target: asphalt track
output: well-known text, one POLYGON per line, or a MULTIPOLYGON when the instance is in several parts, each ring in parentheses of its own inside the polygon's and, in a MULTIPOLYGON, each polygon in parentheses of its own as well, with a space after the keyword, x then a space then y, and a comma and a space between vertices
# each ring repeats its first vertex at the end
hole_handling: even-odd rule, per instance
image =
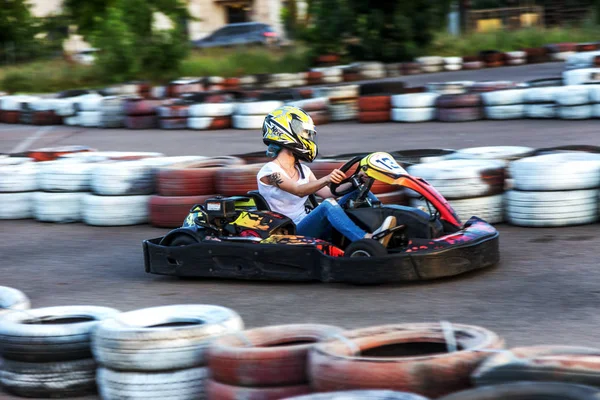
MULTIPOLYGON (((81 224, 58 225, 27 221, 0 221, 0 284, 21 289, 31 298, 34 307, 83 304, 111 306, 124 311, 151 306, 187 303, 219 304, 238 310, 248 327, 301 322, 317 322, 335 324, 348 328, 382 324, 447 320, 453 322, 481 325, 502 334, 510 346, 542 344, 561 344, 594 346, 600 343, 600 285, 600 274, 597 257, 600 235, 597 225, 550 229, 532 229, 500 225, 501 263, 493 268, 452 278, 426 283, 361 287, 340 284, 252 282, 216 280, 189 280, 149 275, 144 273, 141 240, 163 235, 168 230, 142 226, 111 228, 92 227, 81 224)), ((332 124, 318 128, 322 154, 346 152, 424 148, 458 148, 489 145, 524 145, 539 147, 569 144, 600 145, 597 121, 523 121, 495 122, 399 124, 395 123, 364 125, 352 123, 332 124)), ((222 155, 262 150, 257 131, 222 131, 218 132, 97 130, 55 127, 31 144, 32 148, 52 145, 79 144, 95 147, 100 150, 159 151, 169 155, 222 155)), ((465 71, 435 76, 436 80, 483 79, 524 80, 556 75, 561 71, 558 64, 477 71, 479 76, 463 77, 465 71), (543 74, 535 74, 536 68, 542 68, 543 74)), ((37 131, 36 127, 0 125, 0 152, 9 152, 37 131)), ((0 392, 0 398, 13 399, 0 392)), ((434 75, 425 75, 430 82, 434 75)))

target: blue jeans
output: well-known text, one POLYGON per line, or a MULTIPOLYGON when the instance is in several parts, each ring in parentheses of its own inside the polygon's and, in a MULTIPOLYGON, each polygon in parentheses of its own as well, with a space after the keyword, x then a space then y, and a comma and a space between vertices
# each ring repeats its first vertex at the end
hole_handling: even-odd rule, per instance
MULTIPOLYGON (((325 200, 298 223, 297 228, 297 233, 302 236, 306 236, 316 238, 323 238, 328 237, 331 232, 331 228, 333 227, 352 242, 363 239, 367 232, 358 227, 346 214, 341 206, 347 203, 349 199, 354 199, 358 193, 354 191, 340 198, 337 203, 329 199, 325 200)), ((367 196, 373 201, 379 201, 370 191, 367 196)))

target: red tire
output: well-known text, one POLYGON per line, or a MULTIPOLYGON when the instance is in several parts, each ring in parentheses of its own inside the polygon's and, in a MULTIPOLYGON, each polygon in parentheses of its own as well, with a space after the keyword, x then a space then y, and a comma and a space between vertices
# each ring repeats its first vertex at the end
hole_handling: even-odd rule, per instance
POLYGON ((74 145, 72 146, 52 147, 36 149, 27 152, 27 156, 37 161, 50 161, 55 160, 61 156, 67 154, 83 152, 92 152, 97 150, 86 146, 80 146, 74 145))
POLYGON ((321 80, 323 77, 323 73, 318 71, 309 71, 307 74, 307 79, 312 80, 321 80))
POLYGON ((484 67, 484 63, 481 61, 472 61, 468 62, 464 62, 463 65, 463 69, 466 70, 476 70, 480 69, 484 67))
POLYGON ((163 228, 176 228, 182 226, 185 219, 189 213, 190 209, 196 204, 204 203, 207 199, 216 196, 214 195, 195 196, 173 197, 155 196, 151 197, 149 205, 150 222, 152 226, 163 228))
POLYGON ((239 166, 245 164, 242 159, 234 157, 216 157, 216 158, 196 162, 182 163, 166 167, 159 168, 157 175, 157 179, 158 193, 162 196, 194 196, 212 194, 217 192, 216 185, 216 179, 217 173, 220 169, 232 166, 239 166))
POLYGON ((343 81, 346 82, 353 82, 360 81, 362 80, 362 76, 358 73, 344 73, 343 76, 343 81))
POLYGON ((2 111, 1 118, 2 118, 1 122, 9 124, 16 124, 20 123, 21 112, 19 111, 2 111))
POLYGON ((582 43, 576 45, 576 49, 575 51, 579 52, 583 52, 594 51, 598 49, 598 45, 595 43, 582 43))
POLYGON ((217 382, 208 378, 205 382, 207 400, 238 400, 242 399, 247 400, 277 400, 312 393, 312 391, 309 385, 303 385, 276 387, 245 387, 228 385, 217 382))
POLYGON ((223 86, 228 88, 230 89, 234 88, 238 88, 240 84, 240 82, 239 78, 233 77, 232 78, 228 78, 224 79, 223 86))
POLYGON ((360 111, 385 111, 389 113, 391 106, 391 96, 360 96, 358 102, 358 107, 360 111))
POLYGON ((471 107, 478 107, 482 105, 482 98, 480 94, 445 94, 438 97, 435 102, 435 108, 448 108, 471 107))
POLYGON ((493 332, 480 327, 458 324, 453 324, 449 332, 436 323, 390 325, 347 331, 342 334, 347 340, 333 339, 315 346, 309 355, 309 374, 312 387, 318 392, 360 389, 386 389, 416 393, 428 397, 434 398, 471 387, 470 375, 481 362, 490 355, 484 351, 504 348, 504 341, 493 332), (449 334, 456 340, 456 351, 447 352, 447 338, 449 334))
POLYGON ((213 118, 210 124, 206 129, 207 130, 212 130, 227 129, 231 128, 232 120, 233 119, 229 116, 224 116, 220 117, 213 117, 213 118))
POLYGON ((484 115, 483 108, 479 107, 465 107, 461 108, 440 108, 436 109, 436 114, 437 120, 445 122, 461 122, 474 121, 482 119, 484 115))
POLYGON ((249 165, 236 167, 232 167, 225 169, 221 169, 217 172, 216 179, 216 185, 217 193, 224 196, 245 195, 247 192, 258 189, 257 180, 257 174, 264 164, 251 164, 249 165))
POLYGON ((321 85, 323 82, 322 78, 311 78, 307 79, 307 84, 312 86, 315 85, 321 85))
POLYGON ((154 129, 158 127, 158 117, 155 115, 147 115, 143 116, 126 116, 125 121, 125 127, 128 129, 133 129, 137 130, 142 129, 154 129))
POLYGON ((219 382, 234 385, 256 387, 294 385, 303 384, 308 381, 307 372, 307 364, 308 352, 313 348, 315 344, 342 332, 341 328, 327 325, 305 324, 272 326, 248 330, 240 333, 227 335, 213 341, 207 352, 207 365, 211 372, 211 378, 219 382))
POLYGON ((158 100, 131 99, 125 101, 123 106, 124 108, 124 113, 129 116, 138 116, 155 115, 157 112, 157 108, 162 105, 162 101, 158 100))
POLYGON ((63 121, 62 117, 58 116, 54 111, 36 111, 32 113, 32 117, 31 124, 41 126, 54 125, 62 125, 63 121))
POLYGON ((358 114, 358 121, 361 123, 367 123, 390 122, 390 110, 385 111, 360 111, 358 114))
POLYGON ((339 62, 340 58, 340 56, 335 54, 325 54, 327 55, 322 55, 317 57, 315 61, 316 61, 317 64, 331 64, 339 62))
POLYGON ((504 61, 496 61, 492 62, 486 62, 485 64, 486 68, 492 68, 501 67, 505 65, 504 61))
POLYGON ((187 118, 162 118, 158 121, 160 129, 171 130, 182 130, 187 129, 187 118))

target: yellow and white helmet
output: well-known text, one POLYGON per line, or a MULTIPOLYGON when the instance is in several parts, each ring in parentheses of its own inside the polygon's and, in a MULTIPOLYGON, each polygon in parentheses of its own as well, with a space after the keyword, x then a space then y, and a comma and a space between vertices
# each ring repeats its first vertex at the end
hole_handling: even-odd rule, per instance
POLYGON ((268 145, 275 144, 288 149, 300 159, 306 161, 311 162, 317 157, 318 151, 318 147, 316 141, 316 132, 314 123, 311 117, 305 111, 300 108, 292 106, 283 106, 276 109, 266 116, 263 125, 263 142, 268 145))

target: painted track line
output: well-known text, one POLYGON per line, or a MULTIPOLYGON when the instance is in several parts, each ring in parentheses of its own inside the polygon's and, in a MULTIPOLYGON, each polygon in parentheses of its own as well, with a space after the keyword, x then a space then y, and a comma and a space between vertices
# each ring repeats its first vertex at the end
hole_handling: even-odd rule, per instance
POLYGON ((17 153, 22 152, 27 149, 30 145, 40 138, 53 129, 53 126, 48 126, 38 129, 34 134, 27 138, 13 149, 10 153, 17 153))

